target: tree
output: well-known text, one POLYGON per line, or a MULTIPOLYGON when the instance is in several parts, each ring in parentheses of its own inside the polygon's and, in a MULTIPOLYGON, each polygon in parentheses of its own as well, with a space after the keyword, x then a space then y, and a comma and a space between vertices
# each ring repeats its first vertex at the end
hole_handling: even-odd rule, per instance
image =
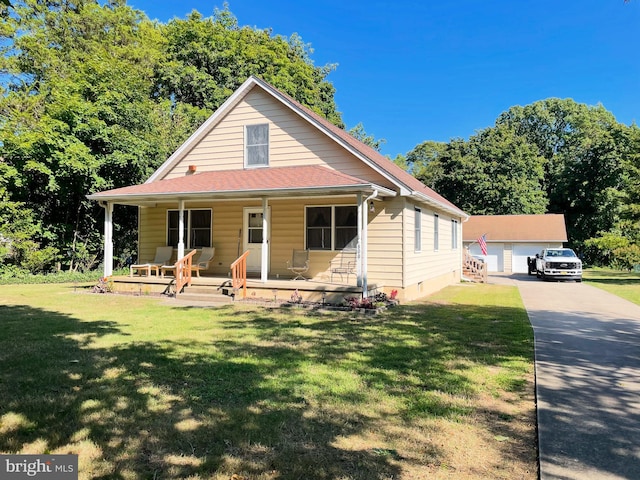
POLYGON ((362 123, 360 122, 355 126, 348 131, 349 134, 363 143, 378 151, 382 148, 380 147, 387 141, 384 139, 378 139, 376 140, 374 135, 367 134, 362 123))
POLYGON ((617 123, 613 115, 600 105, 593 107, 577 103, 570 99, 548 99, 523 107, 513 107, 501 115, 496 122, 497 127, 503 125, 513 129, 516 134, 525 138, 545 160, 544 188, 549 201, 548 212, 565 214, 569 236, 575 247, 579 248, 586 239, 593 237, 599 232, 611 229, 619 217, 620 209, 620 192, 623 176, 625 126, 617 123))
POLYGON ((426 141, 417 146, 407 154, 406 160, 409 166, 410 172, 417 178, 430 187, 435 189, 437 183, 442 177, 443 173, 439 161, 442 156, 446 155, 449 145, 443 142, 426 141))
POLYGON ((315 67, 310 57, 312 50, 295 34, 288 38, 278 35, 273 36, 271 31, 238 26, 237 20, 225 5, 223 10, 216 9, 214 17, 204 18, 195 10, 185 19, 172 19, 163 29, 166 40, 164 55, 166 60, 159 69, 159 91, 165 97, 213 112, 251 75, 257 75, 338 126, 345 128, 334 101, 335 88, 325 78, 336 66, 315 67))
POLYGON ((544 213, 547 202, 546 197, 540 188, 543 178, 543 168, 544 160, 524 138, 515 134, 514 130, 505 126, 497 126, 479 132, 467 141, 456 139, 447 144, 432 142, 426 142, 418 146, 408 154, 413 174, 464 210, 472 214, 521 214, 544 213))
MULTIPOLYGON (((7 24, 6 41, 2 47, 2 81, 8 88, 0 99, 0 157, 17 172, 9 188, 11 199, 33 210, 42 223, 47 238, 52 247, 65 253, 65 262, 73 268, 79 252, 99 249, 101 229, 95 224, 102 210, 84 196, 98 190, 143 181, 173 145, 155 132, 166 122, 165 114, 170 108, 169 102, 161 103, 154 99, 154 73, 161 52, 159 46, 162 40, 157 27, 122 2, 114 0, 103 5, 94 1, 30 1, 17 2, 7 24)), ((124 217, 123 232, 133 232, 136 224, 124 217)), ((125 243, 133 240, 130 234, 120 237, 125 243)))

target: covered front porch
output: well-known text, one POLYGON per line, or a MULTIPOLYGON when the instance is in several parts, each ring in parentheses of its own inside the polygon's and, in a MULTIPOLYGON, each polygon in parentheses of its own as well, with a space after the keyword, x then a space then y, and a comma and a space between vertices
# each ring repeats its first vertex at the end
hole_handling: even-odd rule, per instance
POLYGON ((195 303, 199 301, 204 302, 215 302, 239 300, 243 299, 268 302, 273 301, 290 301, 297 297, 302 302, 322 302, 338 304, 348 297, 370 296, 383 290, 385 286, 378 284, 368 284, 368 295, 363 295, 363 287, 356 285, 355 277, 351 282, 312 280, 295 280, 278 275, 270 276, 265 282, 256 274, 248 274, 245 291, 242 287, 234 288, 231 276, 215 275, 191 276, 191 286, 185 286, 180 295, 175 296, 175 276, 169 275, 164 277, 153 275, 132 276, 124 275, 114 275, 110 277, 113 291, 117 293, 127 293, 140 296, 165 294, 177 298, 190 299, 195 303))
MULTIPOLYGON (((114 204, 138 206, 139 217, 137 265, 151 262, 158 247, 173 248, 173 255, 167 266, 180 261, 194 251, 198 253, 204 248, 215 249, 215 255, 199 280, 195 276, 191 284, 208 282, 217 288, 233 278, 235 265, 239 258, 245 257, 243 268, 252 295, 271 296, 273 290, 293 291, 297 288, 316 298, 329 291, 361 295, 379 289, 380 285, 369 285, 368 275, 369 255, 368 250, 369 240, 368 227, 384 210, 385 199, 396 196, 392 190, 333 172, 323 167, 290 168, 234 172, 244 185, 249 180, 274 188, 262 188, 258 191, 248 191, 246 187, 221 191, 212 187, 193 192, 197 180, 232 182, 219 177, 230 176, 230 172, 211 172, 100 193, 89 197, 99 201, 105 210, 104 233, 104 276, 111 276, 113 272, 113 240, 114 204), (307 279, 299 283, 287 280, 296 274, 289 267, 295 251, 308 251, 310 268, 302 274, 307 279), (301 175, 320 175, 324 182, 320 187, 313 178, 310 186, 292 187, 292 183, 301 182, 301 175)), ((122 285, 144 283, 150 290, 159 288, 168 281, 149 275, 143 279, 116 279, 122 285)))

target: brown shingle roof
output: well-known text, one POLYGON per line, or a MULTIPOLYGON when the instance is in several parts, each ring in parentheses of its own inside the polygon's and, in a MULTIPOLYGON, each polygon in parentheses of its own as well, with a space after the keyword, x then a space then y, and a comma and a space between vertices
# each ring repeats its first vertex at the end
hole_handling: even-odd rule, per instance
POLYGON ((139 197, 205 193, 210 194, 236 194, 269 191, 321 189, 332 188, 345 188, 364 189, 372 187, 372 183, 322 166, 302 166, 216 171, 211 171, 148 183, 109 190, 90 195, 89 198, 97 200, 114 197, 133 196, 139 197))
POLYGON ((208 120, 203 123, 179 149, 148 179, 146 183, 152 183, 163 177, 168 172, 190 151, 191 147, 202 139, 230 109, 234 108, 253 88, 258 87, 270 94, 343 147, 351 151, 388 179, 400 189, 406 190, 401 193, 415 196, 421 201, 432 204, 461 217, 465 219, 469 216, 452 203, 421 182, 374 149, 366 145, 314 112, 263 80, 253 76, 247 79, 208 120))
POLYGON ((543 241, 564 242, 568 241, 564 217, 562 214, 547 214, 543 215, 497 215, 471 216, 468 221, 463 224, 463 241, 475 242, 481 235, 486 234, 487 242, 534 242, 543 241))
POLYGON ((266 82, 253 76, 252 78, 264 87, 271 89, 272 93, 281 97, 300 111, 304 112, 308 116, 327 130, 361 154, 383 171, 405 186, 409 190, 419 193, 433 200, 438 203, 450 208, 466 217, 467 215, 454 204, 424 184, 373 148, 358 140, 344 130, 336 126, 324 118, 266 82))

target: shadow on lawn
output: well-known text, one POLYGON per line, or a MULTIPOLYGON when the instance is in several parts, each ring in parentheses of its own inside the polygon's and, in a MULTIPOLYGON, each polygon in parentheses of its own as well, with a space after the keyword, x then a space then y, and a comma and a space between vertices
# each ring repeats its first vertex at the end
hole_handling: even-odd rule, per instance
POLYGON ((217 472, 239 473, 248 478, 283 478, 335 479, 339 478, 376 479, 399 477, 399 468, 378 452, 343 450, 332 445, 338 435, 346 435, 365 427, 345 415, 326 415, 320 410, 308 416, 309 404, 294 391, 290 381, 277 382, 277 374, 288 371, 307 355, 281 346, 258 348, 248 353, 242 344, 212 342, 212 354, 178 353, 173 342, 157 344, 142 343, 122 344, 107 348, 96 348, 91 345, 92 338, 113 334, 122 335, 116 323, 105 321, 86 322, 54 312, 24 306, 4 307, 0 308, 0 359, 3 365, 0 381, 0 451, 30 453, 79 453, 81 478, 184 478, 191 475, 209 479, 217 472), (243 360, 249 354, 261 356, 260 366, 243 360))
MULTIPOLYGON (((302 326, 313 335, 305 348, 307 354, 327 364, 343 363, 365 381, 366 389, 379 389, 402 400, 404 406, 399 413, 406 425, 419 418, 442 418, 455 419, 469 415, 483 418, 487 430, 496 438, 508 439, 503 448, 504 458, 533 464, 537 454, 535 428, 525 431, 512 428, 509 415, 491 408, 473 409, 461 402, 449 401, 451 397, 465 398, 477 395, 476 386, 464 370, 475 364, 495 367, 521 361, 529 365, 533 364, 533 334, 526 314, 522 309, 488 306, 421 304, 415 303, 392 309, 381 315, 365 316, 352 313, 329 315, 318 312, 307 312, 308 323, 282 321, 266 316, 257 316, 251 321, 231 320, 225 324, 231 329, 248 327, 260 329, 264 340, 292 345, 301 340, 298 331, 302 326), (360 362, 349 362, 354 352, 364 359, 360 362)), ((502 386, 506 391, 520 393, 526 388, 531 389, 528 396, 533 406, 532 384, 524 373, 520 378, 505 380, 502 386)), ((423 454, 438 463, 439 451, 432 446, 423 454)), ((535 424, 535 409, 526 413, 531 424, 535 424)))
MULTIPOLYGON (((359 407, 368 405, 365 393, 354 389, 316 392, 311 399, 298 387, 307 364, 341 365, 362 379, 367 390, 379 389, 403 402, 402 420, 408 424, 415 418, 474 414, 459 406, 441 401, 433 392, 474 395, 469 381, 463 374, 450 372, 449 363, 459 357, 495 366, 506 360, 502 336, 511 334, 513 343, 521 345, 514 354, 531 359, 532 346, 525 330, 491 322, 496 308, 456 306, 454 318, 444 318, 435 306, 418 305, 401 307, 375 317, 310 313, 301 321, 265 309, 239 315, 231 309, 224 325, 229 329, 255 328, 261 341, 251 345, 229 337, 210 339, 210 350, 201 352, 174 341, 155 343, 120 343, 100 349, 91 344, 96 337, 124 334, 115 321, 84 321, 54 312, 23 306, 0 306, 0 452, 79 453, 81 477, 85 471, 92 478, 210 478, 217 473, 238 473, 252 479, 382 479, 402 477, 397 459, 423 466, 425 462, 438 462, 439 448, 431 445, 411 459, 400 459, 394 451, 338 447, 337 440, 377 428, 370 413, 353 408, 342 411, 323 409, 322 399, 359 407), (458 321, 475 322, 476 327, 463 333, 446 323, 458 321), (407 384, 408 377, 421 382, 418 386, 407 384), (364 361, 349 360, 355 353, 364 361)), ((495 432, 523 442, 506 420, 487 425, 495 432)), ((497 412, 480 412, 488 417, 498 418, 497 412)))

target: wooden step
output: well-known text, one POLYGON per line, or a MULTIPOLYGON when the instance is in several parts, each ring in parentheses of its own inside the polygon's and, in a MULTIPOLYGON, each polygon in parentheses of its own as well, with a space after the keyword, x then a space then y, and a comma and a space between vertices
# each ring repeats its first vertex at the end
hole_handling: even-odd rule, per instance
POLYGON ((199 303, 222 304, 232 303, 234 300, 232 296, 224 294, 222 289, 212 286, 193 286, 189 287, 185 287, 182 293, 177 295, 176 299, 183 303, 199 303))

